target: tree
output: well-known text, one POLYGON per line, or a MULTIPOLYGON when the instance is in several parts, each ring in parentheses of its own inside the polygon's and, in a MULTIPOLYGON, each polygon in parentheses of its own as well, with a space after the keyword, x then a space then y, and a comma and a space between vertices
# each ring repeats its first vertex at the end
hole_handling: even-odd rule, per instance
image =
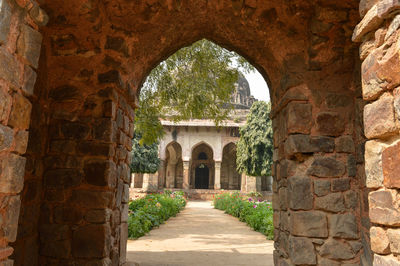
POLYGON ((243 173, 243 172, 251 176, 267 176, 271 175, 271 169, 273 153, 273 135, 272 122, 269 116, 271 108, 271 104, 262 101, 258 101, 253 104, 247 117, 246 124, 240 130, 240 138, 237 145, 237 168, 238 172, 243 173))
POLYGON ((235 53, 227 50, 207 40, 201 40, 187 47, 181 49, 152 70, 142 88, 140 94, 140 107, 136 113, 135 124, 136 131, 142 136, 140 143, 151 144, 161 139, 164 132, 160 120, 168 115, 168 119, 176 122, 194 118, 206 118, 213 119, 217 125, 226 118, 230 110, 220 106, 229 101, 235 85, 239 77, 238 67, 246 73, 255 69, 244 59, 235 53))
POLYGON ((130 163, 131 172, 136 173, 154 173, 159 169, 160 160, 158 157, 158 143, 154 143, 149 145, 139 143, 141 136, 136 133, 133 139, 132 158, 131 165, 130 163))

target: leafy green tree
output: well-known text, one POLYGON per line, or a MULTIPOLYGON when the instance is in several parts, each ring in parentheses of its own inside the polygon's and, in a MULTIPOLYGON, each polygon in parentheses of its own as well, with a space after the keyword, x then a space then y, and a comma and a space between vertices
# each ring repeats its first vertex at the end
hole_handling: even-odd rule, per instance
POLYGON ((142 88, 140 94, 140 107, 137 111, 135 125, 136 130, 142 137, 140 143, 151 144, 162 138, 164 132, 160 122, 168 113, 168 119, 176 122, 182 120, 201 118, 213 119, 217 125, 226 118, 231 109, 221 108, 224 103, 229 102, 235 84, 239 77, 239 68, 246 73, 255 69, 244 59, 235 53, 227 50, 207 40, 201 40, 187 47, 181 49, 152 70, 142 88))
POLYGON ((272 122, 269 116, 271 109, 271 104, 262 101, 258 101, 253 104, 248 115, 246 123, 240 130, 240 138, 237 145, 237 170, 241 173, 245 173, 251 176, 267 176, 271 175, 271 167, 273 160, 273 135, 272 122))
POLYGON ((132 160, 130 166, 131 172, 136 173, 154 173, 159 169, 160 160, 158 157, 158 142, 148 145, 139 143, 141 138, 139 134, 135 134, 133 139, 132 160))

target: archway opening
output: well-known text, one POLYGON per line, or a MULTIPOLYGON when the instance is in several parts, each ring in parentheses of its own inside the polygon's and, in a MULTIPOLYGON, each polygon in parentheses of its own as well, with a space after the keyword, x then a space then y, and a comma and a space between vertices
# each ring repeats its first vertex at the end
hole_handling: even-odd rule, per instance
POLYGON ((242 175, 237 171, 236 156, 237 151, 235 143, 228 143, 223 149, 223 153, 221 167, 221 188, 228 190, 241 190, 241 183, 242 175))
MULTIPOLYGON (((168 144, 166 148, 165 172, 165 181, 164 188, 182 188, 183 184, 183 166, 182 153, 182 149, 180 144, 176 142, 171 142, 173 143, 168 144)), ((163 184, 159 184, 159 188, 163 186, 163 184)))
POLYGON ((214 189, 214 181, 215 173, 213 173, 215 167, 215 163, 213 159, 213 150, 208 144, 204 143, 200 143, 193 149, 192 153, 191 168, 192 168, 190 187, 196 189, 214 189))

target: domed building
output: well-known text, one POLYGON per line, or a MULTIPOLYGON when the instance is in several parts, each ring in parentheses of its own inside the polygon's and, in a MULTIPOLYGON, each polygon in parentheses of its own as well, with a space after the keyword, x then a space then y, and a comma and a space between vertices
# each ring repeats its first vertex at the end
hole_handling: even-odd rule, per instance
POLYGON ((244 192, 253 191, 262 191, 262 182, 266 188, 267 184, 254 177, 249 177, 236 171, 236 144, 239 139, 239 128, 246 123, 246 118, 251 106, 256 100, 251 94, 248 82, 242 74, 235 86, 231 99, 233 109, 228 118, 217 128, 213 120, 205 119, 194 119, 177 122, 162 120, 165 134, 159 145, 159 157, 161 161, 159 171, 155 174, 143 176, 139 174, 134 176, 134 187, 152 191, 165 188, 170 189, 181 189, 188 190, 192 193, 209 195, 222 189, 227 190, 240 190, 244 192))

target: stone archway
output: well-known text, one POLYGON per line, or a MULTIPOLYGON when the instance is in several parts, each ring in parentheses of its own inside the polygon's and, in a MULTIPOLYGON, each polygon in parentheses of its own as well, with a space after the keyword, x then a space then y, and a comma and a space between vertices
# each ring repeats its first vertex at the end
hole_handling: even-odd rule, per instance
POLYGON ((397 3, 382 1, 315 1, 236 1, 230 0, 208 1, 41 1, 41 9, 35 1, 1 0, 0 5, 0 204, 2 219, 0 243, 0 261, 7 259, 14 251, 9 244, 17 240, 13 257, 18 266, 29 260, 32 264, 99 263, 116 265, 125 263, 127 220, 127 194, 130 181, 128 164, 133 132, 133 119, 140 87, 147 74, 155 65, 181 47, 203 38, 207 38, 246 57, 268 80, 272 95, 275 151, 274 162, 275 264, 308 264, 361 263, 368 266, 373 250, 377 264, 388 263, 396 252, 398 219, 396 169, 398 154, 397 88, 399 84, 398 35, 397 3), (366 178, 364 174, 364 151, 363 120, 368 141, 366 148, 366 178), (361 69, 356 44, 352 43, 351 38, 361 43, 360 55, 363 62, 361 69), (358 9, 363 19, 352 35, 359 18, 358 9), (371 230, 372 247, 369 241, 370 221, 374 224, 371 230), (362 97, 369 102, 365 109, 362 97), (367 198, 370 192, 370 215, 367 198), (360 68, 363 88, 361 93, 360 68))

